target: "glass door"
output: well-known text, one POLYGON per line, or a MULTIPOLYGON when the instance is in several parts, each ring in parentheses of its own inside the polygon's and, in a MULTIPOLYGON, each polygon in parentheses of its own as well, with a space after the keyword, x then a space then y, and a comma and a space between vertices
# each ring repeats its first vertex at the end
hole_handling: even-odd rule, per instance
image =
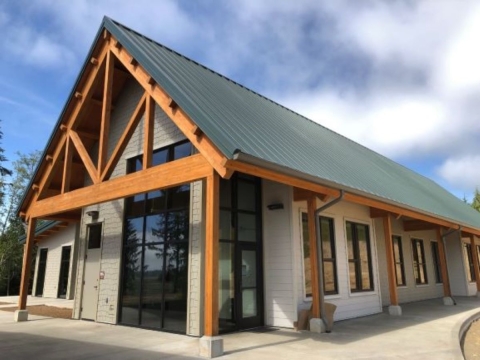
POLYGON ((220 233, 219 262, 219 326, 221 332, 225 332, 251 328, 263 325, 263 282, 261 249, 262 251, 261 235, 260 180, 247 175, 237 174, 228 181, 221 180, 220 199, 220 233))

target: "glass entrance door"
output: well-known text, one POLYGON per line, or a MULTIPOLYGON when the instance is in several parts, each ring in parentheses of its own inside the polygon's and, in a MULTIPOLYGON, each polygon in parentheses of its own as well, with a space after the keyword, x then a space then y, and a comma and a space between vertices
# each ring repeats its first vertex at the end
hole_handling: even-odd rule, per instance
POLYGON ((262 248, 261 235, 260 180, 250 176, 240 174, 227 181, 222 179, 220 194, 220 236, 219 259, 219 327, 221 332, 225 332, 251 328, 263 325, 263 288, 262 259, 261 252, 262 248))

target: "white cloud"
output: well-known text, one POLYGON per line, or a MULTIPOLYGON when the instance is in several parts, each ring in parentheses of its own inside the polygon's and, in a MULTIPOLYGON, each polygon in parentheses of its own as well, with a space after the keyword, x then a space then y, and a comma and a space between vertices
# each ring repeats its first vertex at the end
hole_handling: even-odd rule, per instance
POLYGON ((462 187, 468 189, 480 188, 480 155, 468 155, 470 156, 448 158, 437 170, 440 176, 441 176, 452 184, 457 184, 462 187))

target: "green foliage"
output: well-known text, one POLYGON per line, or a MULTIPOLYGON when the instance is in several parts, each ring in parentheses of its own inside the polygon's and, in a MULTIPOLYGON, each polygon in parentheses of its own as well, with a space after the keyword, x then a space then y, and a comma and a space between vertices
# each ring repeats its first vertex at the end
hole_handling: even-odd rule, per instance
POLYGON ((480 192, 478 188, 475 189, 475 190, 473 199, 471 204, 472 208, 480 212, 480 192))
POLYGON ((22 266, 23 246, 19 241, 20 237, 26 233, 22 223, 16 215, 16 211, 22 199, 25 190, 36 167, 36 165, 41 155, 39 151, 35 151, 29 154, 25 154, 17 153, 18 159, 13 162, 13 170, 7 183, 3 175, 0 185, 0 190, 3 195, 0 202, 0 213, 2 217, 0 223, 0 294, 16 293, 18 290, 18 279, 19 281, 22 266))

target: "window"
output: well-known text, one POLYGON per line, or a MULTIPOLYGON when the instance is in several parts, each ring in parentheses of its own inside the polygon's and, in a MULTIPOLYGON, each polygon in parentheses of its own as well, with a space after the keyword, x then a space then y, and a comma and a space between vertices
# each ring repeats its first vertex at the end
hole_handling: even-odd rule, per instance
POLYGON ((423 240, 417 239, 411 239, 412 245, 413 259, 414 273, 415 283, 419 285, 428 283, 426 267, 424 247, 423 244, 423 240))
MULTIPOLYGON (((186 332, 189 234, 190 184, 155 191, 130 197, 125 200, 125 215, 124 230, 122 286, 120 299, 119 322, 124 324, 183 333, 186 332)), ((158 165, 191 155, 191 144, 186 140, 152 152, 152 166, 158 165)), ((128 160, 127 169, 130 174, 141 170, 143 157, 138 156, 128 160)))
POLYGON ((346 226, 348 253, 350 284, 350 288, 352 292, 370 291, 374 290, 373 279, 371 254, 369 233, 369 229, 368 225, 346 221, 346 226))
POLYGON ((441 283, 443 282, 441 268, 440 257, 439 253, 438 242, 432 240, 431 244, 431 248, 434 266, 436 283, 441 283))
POLYGON ((101 223, 100 223, 96 224, 93 224, 88 226, 88 249, 99 249, 101 246, 102 225, 101 223))
POLYGON ((475 275, 473 257, 471 244, 465 243, 463 243, 464 256, 465 264, 467 267, 467 278, 469 282, 474 282, 475 280, 475 275))
POLYGON ((392 238, 394 255, 395 267, 396 282, 397 286, 405 286, 406 284, 404 266, 404 262, 402 246, 402 240, 400 236, 395 236, 395 234, 392 238))
MULTIPOLYGON (((320 216, 320 232, 322 247, 324 282, 324 293, 327 295, 338 294, 337 282, 336 263, 334 228, 334 219, 320 216)), ((310 254, 310 241, 308 225, 308 215, 306 212, 302 212, 302 226, 303 242, 304 272, 305 294, 306 298, 312 296, 311 277, 310 254)))

